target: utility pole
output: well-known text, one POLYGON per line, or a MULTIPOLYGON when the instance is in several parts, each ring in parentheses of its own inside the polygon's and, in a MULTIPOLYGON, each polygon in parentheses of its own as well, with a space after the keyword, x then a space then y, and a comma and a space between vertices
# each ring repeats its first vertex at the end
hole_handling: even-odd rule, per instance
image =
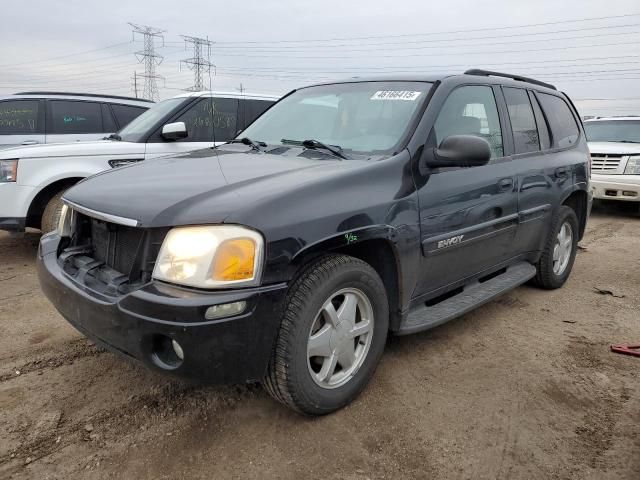
POLYGON ((140 63, 144 64, 145 70, 143 75, 139 75, 144 79, 142 97, 154 101, 159 100, 159 93, 157 84, 157 80, 163 78, 156 73, 156 67, 162 62, 163 57, 155 53, 155 44, 156 38, 162 39, 162 44, 164 47, 164 38, 162 34, 166 31, 154 27, 129 23, 133 29, 132 34, 134 38, 136 33, 143 35, 144 49, 135 53, 136 57, 140 63))
POLYGON ((193 91, 201 91, 205 90, 203 74, 208 73, 213 65, 210 61, 211 49, 212 42, 208 38, 202 38, 182 35, 185 42, 185 49, 192 44, 193 57, 187 59, 181 60, 181 65, 184 63, 188 68, 194 72, 194 85, 186 90, 193 91))
POLYGON ((134 71, 133 82, 133 87, 135 95, 135 98, 138 98, 138 92, 137 75, 137 71, 134 71))
POLYGON ((241 82, 239 88, 236 89, 242 94, 245 90, 242 83, 241 82))

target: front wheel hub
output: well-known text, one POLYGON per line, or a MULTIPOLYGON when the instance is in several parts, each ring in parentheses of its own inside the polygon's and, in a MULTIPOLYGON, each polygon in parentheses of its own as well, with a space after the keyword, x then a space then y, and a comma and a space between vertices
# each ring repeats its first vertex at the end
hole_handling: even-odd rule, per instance
POLYGON ((322 388, 331 389, 339 387, 347 383, 357 372, 364 362, 372 342, 374 324, 373 309, 370 301, 362 291, 354 288, 344 288, 331 295, 324 303, 313 322, 310 330, 307 347, 307 360, 309 372, 314 382, 322 388))

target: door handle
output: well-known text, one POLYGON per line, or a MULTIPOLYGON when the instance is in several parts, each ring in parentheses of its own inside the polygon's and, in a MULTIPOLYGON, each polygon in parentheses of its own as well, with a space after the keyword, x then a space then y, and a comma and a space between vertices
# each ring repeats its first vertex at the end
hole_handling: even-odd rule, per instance
POLYGON ((502 191, 506 191, 510 190, 513 186, 514 182, 512 178, 506 178, 502 179, 498 182, 499 190, 502 191))
POLYGON ((35 145, 39 143, 38 141, 34 140, 26 140, 22 142, 21 145, 35 145))

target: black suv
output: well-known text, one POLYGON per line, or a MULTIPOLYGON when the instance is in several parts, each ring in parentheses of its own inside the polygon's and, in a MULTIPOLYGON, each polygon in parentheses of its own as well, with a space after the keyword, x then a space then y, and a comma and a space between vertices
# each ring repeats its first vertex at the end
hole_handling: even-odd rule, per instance
POLYGON ((388 333, 406 335, 440 325, 529 280, 546 290, 561 287, 569 276, 590 210, 588 149, 580 120, 568 97, 547 84, 527 78, 472 69, 463 75, 360 79, 296 89, 269 109, 235 140, 223 146, 113 170, 84 180, 64 194, 66 205, 57 231, 42 238, 38 258, 39 277, 44 292, 68 321, 98 343, 164 372, 215 382, 261 381, 271 396, 299 412, 324 415, 349 403, 366 386, 381 356, 388 333))

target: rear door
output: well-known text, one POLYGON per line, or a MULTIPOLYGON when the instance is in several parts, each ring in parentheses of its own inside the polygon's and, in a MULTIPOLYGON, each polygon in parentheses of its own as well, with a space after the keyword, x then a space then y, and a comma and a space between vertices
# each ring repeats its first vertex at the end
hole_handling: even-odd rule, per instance
POLYGON ((514 163, 518 168, 518 197, 520 220, 520 227, 514 244, 519 253, 524 254, 539 250, 550 226, 550 219, 555 209, 573 188, 575 181, 574 165, 584 163, 584 155, 574 147, 579 143, 580 131, 568 104, 561 97, 544 93, 504 87, 505 98, 508 105, 514 132, 514 141, 517 153, 514 157, 514 163))
POLYGON ((492 158, 488 164, 481 167, 434 169, 425 181, 415 180, 418 185, 423 184, 418 191, 420 210, 422 253, 421 277, 413 296, 419 296, 436 293, 466 278, 497 268, 512 256, 512 243, 517 227, 517 207, 516 172, 509 157, 505 155, 506 124, 499 114, 498 101, 502 101, 498 89, 487 85, 466 85, 455 88, 444 102, 427 141, 427 146, 438 146, 449 135, 474 135, 486 139, 491 146, 492 158))
POLYGON ((38 144, 45 142, 44 125, 44 101, 36 99, 17 99, 15 100, 4 100, 0 101, 0 148, 7 148, 13 146, 38 144))
POLYGON ((104 128, 101 102, 73 100, 53 99, 47 101, 47 116, 46 143, 61 143, 79 141, 89 141, 98 140, 110 133, 104 128))
POLYGON ((224 143, 234 138, 237 130, 238 108, 238 100, 234 98, 201 98, 166 123, 184 122, 187 129, 187 138, 175 141, 167 141, 161 136, 162 126, 153 134, 147 142, 145 159, 172 154, 178 154, 210 147, 224 143))

